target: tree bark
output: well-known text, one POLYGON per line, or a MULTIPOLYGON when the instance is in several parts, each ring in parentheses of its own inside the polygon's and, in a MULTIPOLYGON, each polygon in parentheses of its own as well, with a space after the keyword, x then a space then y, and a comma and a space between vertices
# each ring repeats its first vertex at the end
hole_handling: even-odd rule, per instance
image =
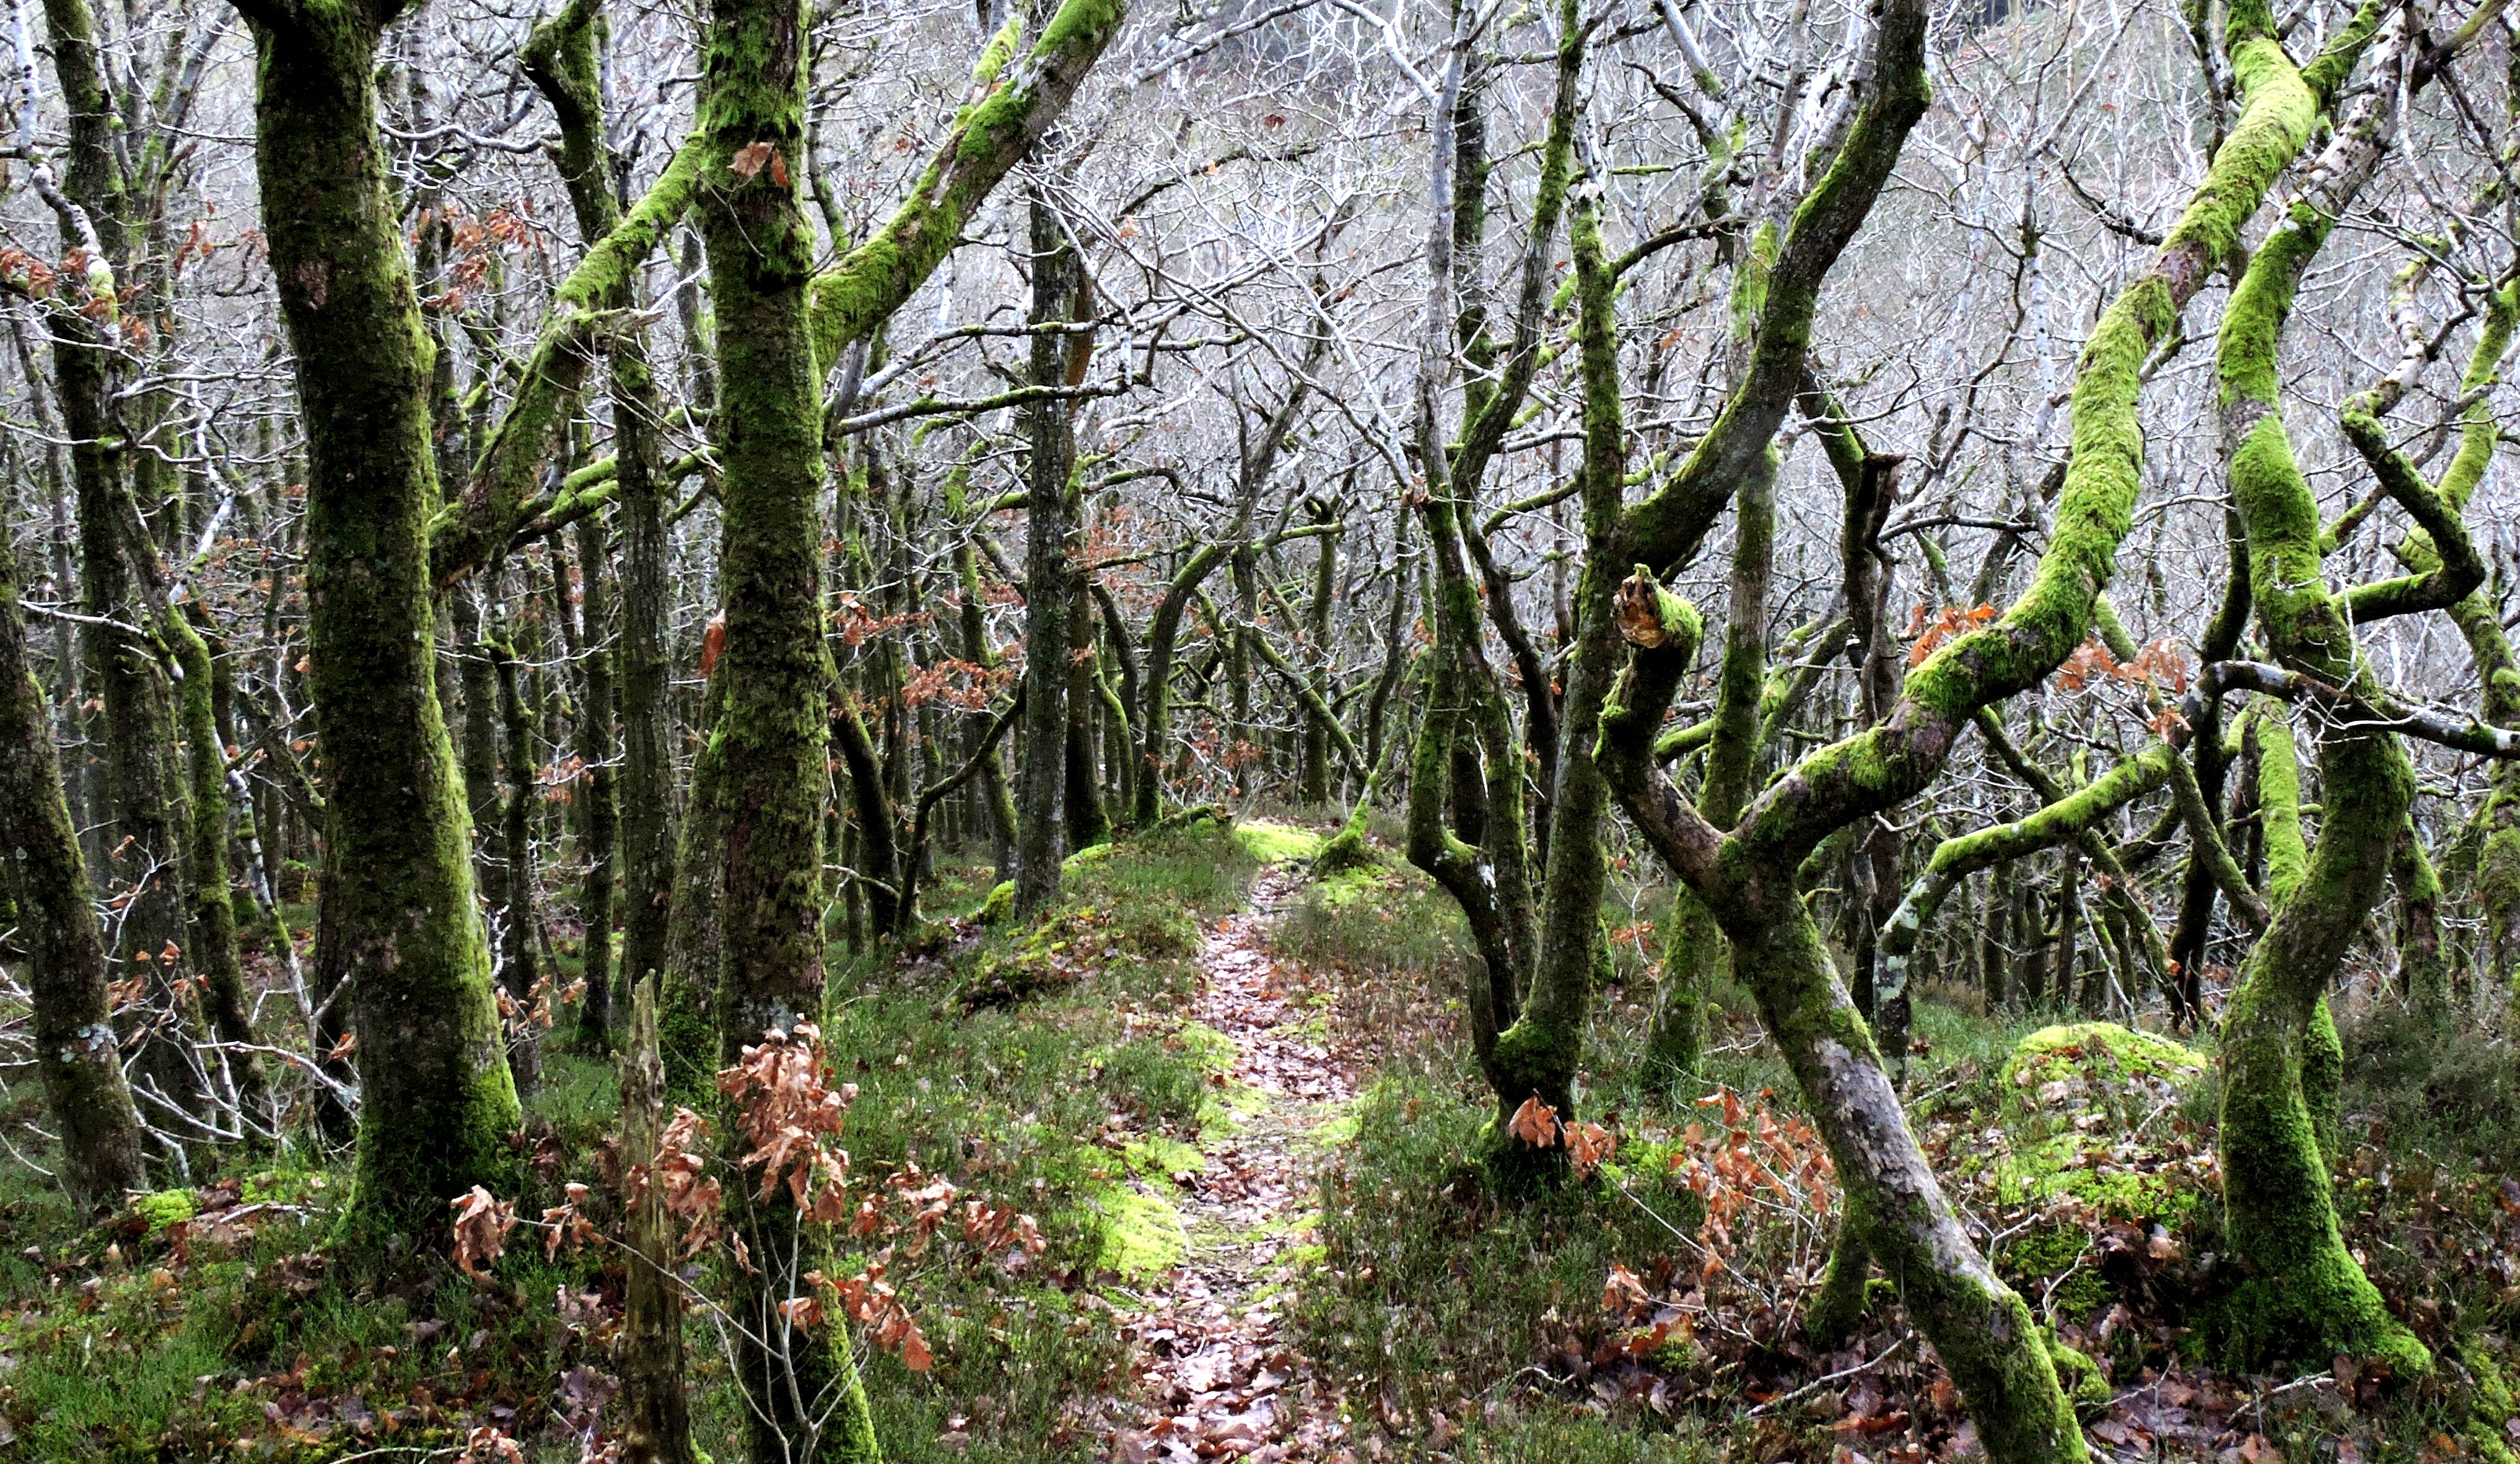
POLYGON ((362 1099, 354 1189, 341 1235, 357 1249, 442 1228, 449 1199, 479 1183, 506 1192, 515 1167, 507 1139, 521 1118, 505 1060, 469 864, 469 826, 431 671, 431 594, 423 519, 437 499, 428 395, 430 360, 398 222, 384 185, 385 150, 377 129, 376 54, 382 30, 402 12, 401 0, 241 0, 258 48, 256 161, 273 269, 296 361, 309 463, 306 536, 311 688, 327 787, 334 910, 357 1044, 362 1099))
MULTIPOLYGON (((1073 449, 1065 402, 1052 400, 1033 403, 1024 412, 1027 440, 1027 543, 1025 572, 1025 707, 1018 773, 1014 908, 1018 915, 1030 916, 1046 909, 1058 898, 1061 850, 1058 822, 1067 776, 1070 597, 1067 510, 1073 449)), ((1049 199, 1036 188, 1028 202, 1032 301, 1029 320, 1037 326, 1065 320, 1076 291, 1074 257, 1049 199)), ((1067 377, 1067 336, 1040 331, 1031 339, 1031 378, 1035 384, 1058 383, 1067 377)))
POLYGON ((8 534, 0 531, 0 849, 6 849, 21 931, 30 958, 33 1049, 47 1102, 61 1137, 65 1186, 75 1208, 89 1216, 114 1209, 127 1191, 144 1188, 143 1134, 124 1077, 109 1013, 107 958, 76 834, 66 803, 45 704, 28 660, 14 550, 8 534))

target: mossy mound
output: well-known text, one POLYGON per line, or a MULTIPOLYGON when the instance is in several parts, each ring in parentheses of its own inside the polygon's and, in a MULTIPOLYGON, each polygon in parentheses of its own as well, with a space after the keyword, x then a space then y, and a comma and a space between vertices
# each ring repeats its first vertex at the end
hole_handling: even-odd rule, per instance
POLYGON ((1123 1161, 1133 1175, 1152 1179, 1171 1179, 1179 1183, 1185 1176, 1194 1176, 1204 1169, 1204 1155, 1194 1146, 1175 1138, 1157 1134, 1130 1141, 1123 1146, 1123 1161))
POLYGON ((175 1224, 195 1219, 200 1209, 196 1192, 188 1188, 176 1188, 132 1196, 130 1207, 133 1217, 145 1225, 147 1232, 154 1235, 162 1233, 175 1224))
POLYGON ((1014 884, 1010 880, 1000 882, 991 889, 976 913, 976 919, 983 925, 994 926, 1003 923, 1012 910, 1014 884))
POLYGON ((1321 853, 1325 841, 1319 833, 1291 825, 1261 821, 1242 821, 1233 824, 1233 832, 1246 854, 1264 865, 1315 859, 1321 853))
POLYGON ((2173 1118, 2184 1090, 2206 1074, 2208 1058, 2166 1039, 2099 1021, 2044 1028, 2022 1040, 2001 1075, 2002 1116, 2014 1144, 1997 1165, 1998 1194, 2008 1204, 2072 1198, 2108 1220, 2162 1222, 2175 1230, 2200 1200, 2189 1145, 2172 1143, 2173 1118))
POLYGON ((1065 908, 1018 941, 985 954, 957 991, 957 1001, 966 1011, 1008 1006, 1071 986, 1100 966, 1126 957, 1152 959, 1185 957, 1197 952, 1201 939, 1197 918, 1183 909, 1143 900, 1104 907, 1083 903, 1065 908))
POLYGON ((1392 884, 1387 872, 1378 865, 1363 864, 1319 876, 1309 897, 1326 909, 1371 902, 1392 884))
POLYGON ((2112 1023, 2095 1021, 2047 1027, 2022 1038, 2002 1072, 2005 1118, 2030 1120, 2101 1102, 2123 1112, 2138 1103, 2147 1113, 2159 1100, 2174 1099, 2210 1067, 2210 1058, 2176 1042, 2112 1023))
POLYGON ((2183 1290, 2193 1223, 2210 1216, 2216 1192, 2211 1154, 2179 1117, 2182 1097, 2209 1071, 2210 1059, 2172 1041, 2108 1023, 2089 1022, 2045 1028, 2020 1041, 1999 1076, 2000 1112, 2007 1142, 1994 1161, 1994 1187, 2002 1203, 2051 1212, 2014 1235, 1997 1258, 2007 1276, 2032 1281, 2065 1319, 2086 1322, 2119 1298, 2156 1303, 2183 1290))

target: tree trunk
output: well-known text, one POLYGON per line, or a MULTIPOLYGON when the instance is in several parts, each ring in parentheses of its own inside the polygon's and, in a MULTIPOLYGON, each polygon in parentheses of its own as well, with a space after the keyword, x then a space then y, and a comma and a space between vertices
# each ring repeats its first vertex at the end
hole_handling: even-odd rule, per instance
POLYGON ((1110 825, 1104 811, 1099 758, 1098 713, 1102 710, 1099 639, 1095 633, 1094 606, 1085 581, 1087 572, 1076 573, 1062 599, 1068 609, 1067 725, 1064 741, 1065 768, 1063 796, 1067 846, 1076 851, 1110 841, 1110 825))
POLYGON ((186 879, 194 970, 202 977, 204 1003, 213 1033, 226 1049, 219 1055, 230 1097, 238 1108, 240 1131, 249 1147, 266 1146, 279 1138, 280 1115, 273 1110, 260 1057, 249 1049, 256 1043, 235 926, 235 892, 227 857, 234 827, 227 784, 227 759, 213 703, 216 683, 211 646, 181 607, 170 607, 159 619, 182 674, 181 710, 190 786, 190 825, 186 842, 186 879))
MULTIPOLYGON (((1069 584, 1067 492, 1073 450, 1065 402, 1035 402, 1023 412, 1028 441, 1024 709, 1018 781, 1014 909, 1028 917, 1047 909, 1059 895, 1059 821, 1067 770, 1069 584)), ((1029 320, 1036 326, 1064 320, 1075 293, 1075 262, 1049 198, 1036 189, 1029 199, 1032 302, 1029 320)), ((1068 339, 1045 331, 1031 336, 1031 377, 1034 384, 1056 384, 1066 378, 1068 339)))
MULTIPOLYGON (((720 1063, 731 1065, 767 1031, 819 1020, 823 1012, 822 830, 827 773, 829 657, 824 644, 821 374, 806 305, 816 242, 796 187, 810 160, 804 146, 806 22, 801 0, 714 0, 708 20, 695 146, 707 150, 698 209, 715 302, 722 406, 714 421, 722 470, 723 713, 712 739, 722 744, 726 839, 722 957, 716 982, 720 1063)), ((803 1335, 779 1309, 811 1291, 804 1272, 823 1264, 829 1249, 782 1193, 757 1201, 748 1182, 728 1188, 728 1214, 760 1266, 737 1277, 728 1307, 740 1330, 737 1374, 747 1395, 750 1454, 758 1459, 872 1460, 878 1456, 872 1421, 843 1327, 803 1335)))
POLYGON ((655 976, 644 974, 634 983, 631 1017, 615 1066, 620 1096, 619 1114, 628 1253, 623 1285, 623 1321, 614 1353, 622 1384, 623 1464, 696 1464, 700 1457, 690 1437, 682 1329, 682 1282, 675 1272, 679 1259, 673 1220, 667 1212, 657 1163, 666 1108, 665 1073, 659 1052, 655 976), (644 1183, 627 1182, 637 1166, 645 1166, 644 1183))
MULTIPOLYGON (((191 1006, 175 984, 186 943, 176 794, 167 766, 175 736, 169 692, 149 645, 104 624, 89 624, 81 638, 102 712, 105 807, 110 814, 109 871, 122 909, 115 957, 149 979, 147 1003, 123 1023, 136 1029, 133 1082, 158 1099, 149 1116, 185 1143, 202 1135, 188 1119, 202 1111, 204 1095, 189 1045, 191 1006)), ((124 542, 122 431, 111 415, 110 352, 98 324, 82 311, 44 311, 53 338, 54 375, 65 427, 72 438, 71 468, 76 499, 82 612, 100 621, 129 618, 133 597, 124 542)), ((73 82, 73 57, 84 61, 89 86, 96 86, 94 44, 83 5, 51 8, 56 64, 74 115, 68 189, 86 203, 110 255, 119 250, 119 194, 95 181, 112 163, 92 159, 80 130, 94 124, 73 82)), ((65 228, 65 250, 85 247, 79 236, 65 228)))
POLYGON ((541 996, 538 954, 539 908, 531 823, 536 779, 532 720, 519 685, 519 670, 513 649, 504 643, 493 643, 487 647, 493 663, 503 730, 503 764, 508 779, 508 797, 500 812, 507 862, 501 916, 501 987, 513 1007, 508 1038, 509 1062, 519 1096, 529 1094, 539 1086, 542 1031, 537 1018, 541 996))
POLYGON ((32 1045, 47 1101, 61 1139, 64 1188, 82 1215, 113 1210, 128 1191, 144 1187, 143 1135, 108 1017, 107 959, 76 834, 65 800, 45 703, 28 662, 14 550, 8 534, 0 531, 0 847, 16 856, 8 862, 22 937, 30 958, 32 1045))
POLYGON ((586 870, 581 900, 584 995, 580 1030, 581 1041, 593 1050, 608 1050, 613 1020, 612 975, 614 892, 619 821, 613 776, 612 707, 613 689, 610 663, 604 647, 612 631, 608 558, 601 520, 591 516, 577 523, 581 573, 582 667, 581 704, 576 722, 578 752, 584 766, 586 870))
POLYGON ((382 29, 401 12, 397 0, 350 0, 319 10, 269 0, 245 0, 258 49, 257 167, 273 272, 296 359, 309 466, 305 534, 312 696, 325 768, 338 937, 349 988, 362 1095, 355 1187, 342 1233, 357 1246, 442 1228, 449 1199, 478 1184, 512 1190, 510 1135, 521 1120, 502 1043, 469 865, 469 827, 431 672, 431 593, 423 522, 437 501, 428 396, 429 361, 399 224, 383 183, 386 153, 377 129, 376 52, 382 29))
MULTIPOLYGON (((661 409, 647 361, 646 332, 640 328, 615 340, 609 349, 614 470, 629 584, 618 652, 625 685, 623 776, 630 805, 624 904, 630 948, 624 965, 634 977, 661 970, 670 877, 666 833, 671 771, 664 752, 664 547, 659 485, 655 482, 655 431, 661 409)), ((586 990, 581 1038, 600 1051, 608 1042, 611 1019, 612 921, 621 818, 612 772, 613 667, 603 648, 612 632, 608 556, 599 521, 591 515, 578 523, 584 662, 577 750, 587 770, 585 821, 588 866, 582 901, 586 990)), ((584 245, 592 246, 617 229, 623 211, 612 186, 613 156, 603 141, 599 0, 574 0, 530 35, 523 58, 526 72, 551 104, 562 130, 559 163, 584 245)), ((636 306, 642 258, 624 270, 597 305, 615 309, 636 306)))

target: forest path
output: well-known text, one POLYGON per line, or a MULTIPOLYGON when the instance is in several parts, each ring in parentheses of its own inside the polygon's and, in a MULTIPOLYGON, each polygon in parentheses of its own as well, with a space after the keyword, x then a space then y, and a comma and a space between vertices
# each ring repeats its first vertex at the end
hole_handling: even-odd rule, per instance
POLYGON ((1191 1464, 1192 1460, 1247 1458, 1259 1464, 1329 1459, 1342 1451, 1335 1400, 1313 1378, 1281 1316, 1313 1235, 1318 1170, 1354 1093, 1354 1078, 1327 1043, 1328 1014, 1269 949, 1268 933, 1305 882, 1299 865, 1281 864, 1264 867, 1252 885, 1245 909, 1209 924, 1198 963, 1204 979, 1184 1017, 1226 1037, 1236 1049, 1231 1065, 1218 1074, 1221 1114, 1202 1129, 1202 1166, 1176 1196, 1187 1244, 1181 1264, 1146 1283, 1124 1326, 1133 1347, 1139 1422, 1113 1436, 1111 1457, 1123 1464, 1191 1464))

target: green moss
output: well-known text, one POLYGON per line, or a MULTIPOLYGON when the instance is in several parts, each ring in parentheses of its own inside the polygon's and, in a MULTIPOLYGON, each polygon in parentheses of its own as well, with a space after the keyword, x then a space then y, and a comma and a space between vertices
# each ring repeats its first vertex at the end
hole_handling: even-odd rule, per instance
POLYGON ((1215 1076, 1230 1073, 1239 1058, 1239 1047, 1230 1037, 1202 1023, 1192 1021, 1183 1023, 1167 1040, 1178 1044, 1202 1071, 1215 1076))
POLYGON ((193 1219, 200 1212, 195 1191, 188 1188, 177 1188, 137 1195, 132 1198, 131 1211, 135 1217, 145 1221, 152 1234, 161 1233, 174 1224, 193 1219))
POLYGON ((2516 1457, 2511 1442, 2520 1436, 2509 1431, 2510 1421, 2520 1413, 2520 1397, 2516 1396, 2493 1348, 2482 1336, 2470 1332, 2457 1338, 2452 1350, 2468 1379, 2464 1438, 2491 1464, 2509 1464, 2516 1457))
MULTIPOLYGON (((2306 145, 2318 113, 2318 103, 2268 26, 2231 47, 2233 75, 2248 99, 2240 120, 2217 153, 2207 179, 2166 240, 2166 247, 2201 244, 2214 264, 2227 260, 2237 246, 2241 229, 2257 209, 2268 189, 2306 145)), ((2261 6, 2233 6, 2232 27, 2236 33, 2245 25, 2244 14, 2261 6)))
POLYGON ((2110 1406, 2112 1395, 2108 1384, 2095 1360, 2059 1340, 2052 1331, 2042 1329, 2048 1355, 2079 1418, 2087 1422, 2093 1421, 2110 1406))
POLYGON ((2027 1118, 2051 1101, 2099 1091, 2115 1103, 2125 1086, 2141 1085, 2150 1089, 2144 1096, 2168 1096, 2203 1076, 2209 1061, 2200 1053, 2169 1039, 2105 1022, 2088 1022, 2045 1027, 2020 1040, 2000 1075, 2008 1113, 2027 1118), (2050 1095, 2047 1086, 2061 1083, 2069 1087, 2050 1095))
POLYGON ((1131 1173, 1142 1177, 1160 1180, 1186 1174, 1194 1174, 1203 1170, 1205 1157, 1197 1147, 1167 1136, 1156 1134, 1125 1143, 1122 1152, 1124 1161, 1131 1173))
MULTIPOLYGON (((2093 1022, 2045 1028, 2023 1039, 2000 1076, 2001 1109, 2011 1141, 1998 1158, 1994 1176, 1998 1195, 2009 1205, 2073 1199, 2104 1219, 2162 1223, 2178 1231, 2205 1200, 2186 1171, 2142 1148, 2145 1136, 2167 1136, 2159 1122, 2208 1071, 2206 1058, 2173 1042, 2107 1023, 2093 1022)), ((2016 1246, 2012 1259, 2032 1273, 2052 1273, 2054 1258, 2028 1255, 2016 1246)))
POLYGON ((1318 879, 1307 893, 1307 899, 1324 909, 1334 909, 1374 903, 1392 884, 1387 871, 1377 865, 1347 867, 1318 879))
POLYGON ((1263 864, 1274 864, 1312 859, 1321 854, 1325 841, 1319 833, 1285 824, 1259 821, 1240 821, 1234 825, 1236 839, 1251 858, 1263 864))
POLYGON ((1178 1264, 1188 1250, 1188 1237, 1178 1211, 1169 1201, 1127 1185, 1107 1185, 1087 1195, 1085 1205, 1096 1239, 1096 1264, 1133 1282, 1145 1280, 1178 1264))

